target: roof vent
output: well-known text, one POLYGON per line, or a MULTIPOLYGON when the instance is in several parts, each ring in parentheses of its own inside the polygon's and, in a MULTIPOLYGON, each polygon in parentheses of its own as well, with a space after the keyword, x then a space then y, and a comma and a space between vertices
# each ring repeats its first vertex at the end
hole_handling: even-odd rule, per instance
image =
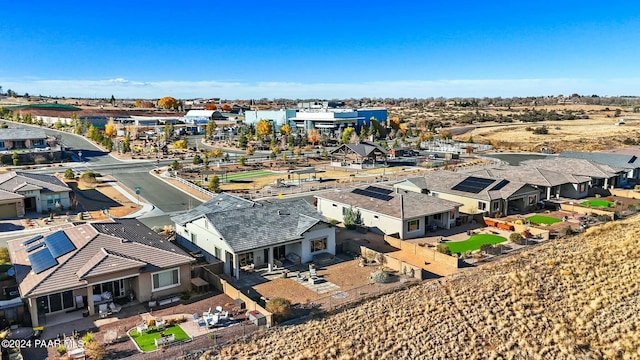
POLYGON ((125 238, 121 238, 121 243, 128 243, 129 241, 129 240, 125 238))
POLYGON ((277 211, 278 215, 289 215, 291 214, 287 212, 282 210, 279 210, 277 211))

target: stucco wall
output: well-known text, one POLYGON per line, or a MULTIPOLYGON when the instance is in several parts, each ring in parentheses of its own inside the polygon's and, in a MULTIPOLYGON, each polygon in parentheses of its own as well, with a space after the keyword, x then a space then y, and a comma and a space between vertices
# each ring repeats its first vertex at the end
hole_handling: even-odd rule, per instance
POLYGON ((180 275, 180 286, 174 287, 158 291, 152 292, 152 287, 151 272, 141 273, 139 277, 136 292, 137 297, 140 302, 150 301, 152 295, 156 299, 167 295, 189 291, 191 288, 191 266, 187 264, 187 265, 180 266, 179 277, 180 275))

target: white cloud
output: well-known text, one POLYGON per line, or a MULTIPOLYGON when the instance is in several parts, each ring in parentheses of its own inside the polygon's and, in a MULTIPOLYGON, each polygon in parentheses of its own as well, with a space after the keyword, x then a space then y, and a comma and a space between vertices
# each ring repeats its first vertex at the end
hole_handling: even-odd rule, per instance
POLYGON ((633 95, 637 88, 638 79, 610 79, 606 80, 561 78, 553 79, 545 79, 455 80, 416 80, 378 81, 351 83, 256 82, 226 81, 165 81, 147 82, 118 78, 103 80, 49 80, 26 78, 22 79, 0 79, 0 85, 4 90, 11 89, 21 94, 26 92, 32 94, 73 97, 109 97, 113 95, 119 98, 159 98, 165 96, 172 96, 180 98, 218 97, 231 99, 240 98, 324 98, 399 97, 419 98, 434 97, 497 97, 552 95, 576 93, 586 95, 633 95))

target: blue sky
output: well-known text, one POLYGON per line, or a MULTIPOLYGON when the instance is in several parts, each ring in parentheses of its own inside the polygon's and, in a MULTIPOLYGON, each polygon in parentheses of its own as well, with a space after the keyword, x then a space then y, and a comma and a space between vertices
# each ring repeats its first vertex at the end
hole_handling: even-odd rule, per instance
POLYGON ((117 0, 106 2, 82 1, 7 2, 3 4, 0 25, 0 86, 22 93, 62 96, 137 98, 155 98, 169 95, 180 98, 219 97, 231 99, 240 98, 457 97, 529 96, 566 94, 639 95, 640 3, 633 1, 412 1, 311 1, 237 1, 151 2, 136 5, 117 0))

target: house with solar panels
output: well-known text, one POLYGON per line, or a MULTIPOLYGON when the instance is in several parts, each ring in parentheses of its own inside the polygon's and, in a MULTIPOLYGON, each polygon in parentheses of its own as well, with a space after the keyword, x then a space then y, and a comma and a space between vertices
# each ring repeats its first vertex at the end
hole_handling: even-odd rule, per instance
POLYGON ((7 218, 24 216, 28 212, 35 212, 50 211, 58 209, 67 209, 70 205, 70 192, 72 191, 65 183, 54 176, 22 172, 10 171, 0 175, 0 218, 7 218))
POLYGON ((335 228, 311 205, 302 199, 272 203, 260 203, 237 197, 226 193, 222 193, 207 202, 186 213, 173 217, 178 243, 191 251, 200 251, 210 264, 216 261, 223 261, 223 273, 240 279, 241 269, 266 267, 270 269, 277 264, 281 265, 288 261, 295 263, 313 262, 314 256, 335 255, 335 228))
POLYGON ((122 219, 101 222, 87 223, 24 239, 11 240, 7 243, 20 295, 27 302, 33 326, 71 321, 86 315, 91 316, 97 313, 98 307, 103 304, 110 304, 121 298, 142 302, 182 293, 191 289, 191 265, 196 260, 173 243, 165 239, 135 219, 122 219))
POLYGON ((382 184, 376 184, 330 192, 326 192, 315 195, 317 199, 317 209, 325 217, 343 222, 345 214, 350 210, 359 211, 363 225, 375 232, 390 235, 396 235, 401 239, 424 237, 427 231, 433 231, 439 228, 449 229, 456 224, 461 203, 437 197, 433 197, 423 193, 409 191, 382 184))
POLYGON ((449 171, 433 171, 422 177, 412 178, 394 185, 396 188, 428 194, 432 197, 453 201, 463 204, 460 208, 461 216, 461 222, 466 222, 470 220, 470 215, 477 214, 487 214, 491 216, 526 212, 537 204, 540 198, 540 191, 534 187, 523 182, 518 182, 505 179, 484 177, 449 171))

